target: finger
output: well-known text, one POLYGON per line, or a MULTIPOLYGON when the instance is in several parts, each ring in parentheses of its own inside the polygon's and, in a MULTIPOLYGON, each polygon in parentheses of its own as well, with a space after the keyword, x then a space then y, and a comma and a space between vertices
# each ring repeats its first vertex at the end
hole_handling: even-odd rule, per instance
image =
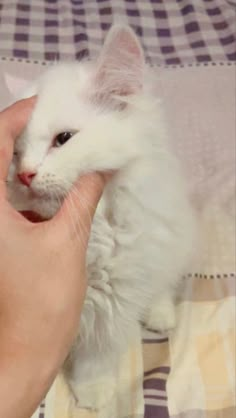
POLYGON ((0 113, 0 181, 6 179, 10 163, 12 159, 14 143, 14 141, 20 134, 24 128, 29 118, 36 100, 36 97, 31 98, 22 100, 17 102, 0 113))
POLYGON ((0 117, 1 125, 8 131, 9 135, 14 138, 18 136, 21 132, 26 124, 32 111, 36 101, 36 96, 27 99, 23 99, 18 101, 4 110, 0 113, 0 117))
POLYGON ((99 173, 94 173, 80 178, 76 185, 74 186, 64 202, 60 210, 50 222, 50 226, 53 230, 53 236, 60 235, 60 239, 66 240, 69 238, 76 242, 85 244, 88 240, 93 217, 107 181, 107 177, 99 173))

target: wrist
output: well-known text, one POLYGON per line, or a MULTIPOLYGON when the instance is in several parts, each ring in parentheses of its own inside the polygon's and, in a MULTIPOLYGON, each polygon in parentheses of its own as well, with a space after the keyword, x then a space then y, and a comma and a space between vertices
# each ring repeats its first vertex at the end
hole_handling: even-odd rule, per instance
POLYGON ((20 345, 13 345, 0 337, 1 342, 0 353, 0 389, 1 399, 5 400, 0 405, 0 416, 6 418, 30 418, 46 394, 54 379, 58 371, 57 364, 51 362, 44 357, 35 356, 26 349, 20 345))

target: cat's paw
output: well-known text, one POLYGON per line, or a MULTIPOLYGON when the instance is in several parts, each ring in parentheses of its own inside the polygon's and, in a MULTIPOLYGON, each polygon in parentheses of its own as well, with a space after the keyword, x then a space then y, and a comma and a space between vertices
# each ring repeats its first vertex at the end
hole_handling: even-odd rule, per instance
POLYGON ((146 318, 146 324, 147 328, 156 331, 166 331, 171 330, 176 327, 176 322, 175 307, 172 301, 168 300, 160 300, 162 301, 157 301, 157 304, 150 309, 146 318))
POLYGON ((101 381, 101 380, 93 384, 85 385, 78 386, 70 382, 70 386, 74 396, 77 401, 77 407, 83 409, 87 409, 93 411, 97 411, 103 408, 111 402, 114 395, 115 391, 114 385, 108 380, 101 381))

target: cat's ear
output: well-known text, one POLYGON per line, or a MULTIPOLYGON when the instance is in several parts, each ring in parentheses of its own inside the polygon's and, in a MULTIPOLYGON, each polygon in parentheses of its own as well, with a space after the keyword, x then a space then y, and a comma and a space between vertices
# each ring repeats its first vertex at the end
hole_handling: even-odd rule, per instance
POLYGON ((121 96, 125 96, 136 93, 142 89, 143 82, 144 60, 144 54, 139 41, 133 30, 127 26, 115 25, 109 32, 106 39, 100 56, 98 60, 98 65, 95 78, 98 88, 102 89, 104 96, 114 95, 121 96))
POLYGON ((9 92, 12 97, 12 99, 16 99, 15 100, 20 96, 23 91, 25 91, 29 84, 29 81, 19 77, 11 75, 12 74, 4 73, 5 83, 9 92))
POLYGON ((5 83, 13 101, 33 96, 37 91, 35 83, 31 81, 6 73, 4 75, 5 83))

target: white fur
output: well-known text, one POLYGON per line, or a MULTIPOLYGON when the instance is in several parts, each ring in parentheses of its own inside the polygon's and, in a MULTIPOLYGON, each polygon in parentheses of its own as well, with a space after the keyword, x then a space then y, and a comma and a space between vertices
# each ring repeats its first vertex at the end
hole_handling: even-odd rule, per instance
MULTIPOLYGON (((95 215, 88 250, 87 259, 89 286, 82 316, 78 340, 73 348, 66 368, 71 384, 93 384, 92 396, 95 378, 99 380, 105 372, 109 373, 121 352, 125 350, 135 329, 143 322, 153 329, 172 328, 175 322, 173 303, 177 286, 182 276, 188 271, 195 245, 195 221, 193 211, 188 199, 186 186, 178 162, 170 151, 160 102, 152 96, 149 69, 144 65, 142 51, 134 34, 127 27, 115 27, 109 35, 102 53, 97 63, 84 63, 62 64, 54 66, 45 73, 27 95, 37 92, 38 98, 34 112, 25 132, 16 145, 21 154, 16 170, 36 170, 37 174, 32 183, 32 188, 37 197, 16 182, 12 198, 16 204, 35 211, 46 217, 51 217, 58 208, 58 203, 81 174, 97 170, 103 171, 113 169, 118 172, 106 187, 95 215), (63 147, 49 149, 49 145, 56 134, 67 130, 79 131, 63 147)), ((87 398, 84 402, 85 406, 96 407, 87 390, 87 398)))

